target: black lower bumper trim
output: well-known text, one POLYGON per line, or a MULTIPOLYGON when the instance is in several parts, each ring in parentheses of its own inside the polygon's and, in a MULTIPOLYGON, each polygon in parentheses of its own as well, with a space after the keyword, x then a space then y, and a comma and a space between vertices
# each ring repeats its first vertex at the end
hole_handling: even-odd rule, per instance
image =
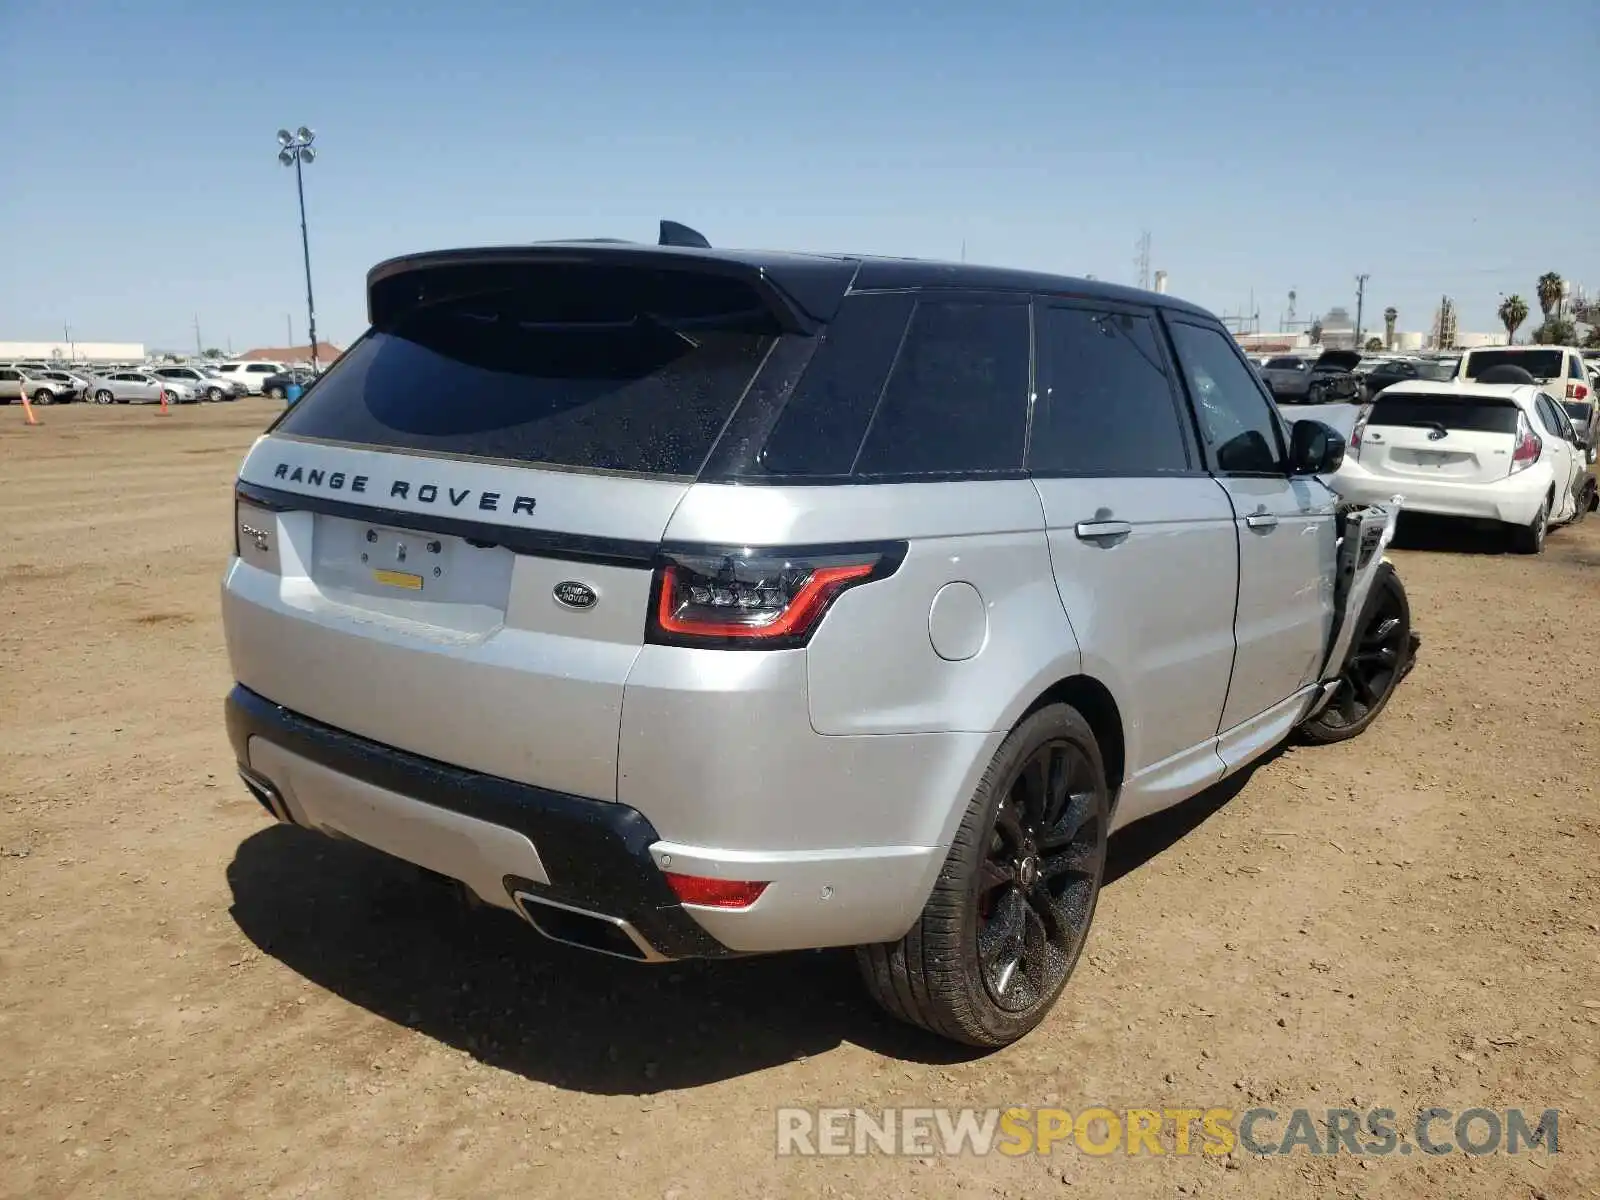
POLYGON ((659 836, 643 815, 627 805, 578 797, 452 766, 401 751, 304 717, 236 684, 225 703, 227 729, 239 764, 249 767, 248 740, 255 736, 336 772, 429 804, 521 832, 533 842, 551 882, 547 885, 508 879, 508 886, 548 895, 561 903, 626 920, 666 958, 728 958, 735 953, 716 941, 683 909, 648 852, 659 836))

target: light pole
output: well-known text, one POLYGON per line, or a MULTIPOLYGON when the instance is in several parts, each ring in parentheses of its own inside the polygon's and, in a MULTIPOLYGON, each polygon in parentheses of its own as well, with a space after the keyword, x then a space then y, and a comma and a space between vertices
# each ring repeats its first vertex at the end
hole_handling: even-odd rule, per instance
POLYGON ((280 129, 277 134, 280 151, 278 157, 282 166, 295 168, 306 281, 311 362, 313 373, 318 372, 316 329, 303 187, 302 164, 315 161, 316 152, 312 144, 315 137, 314 131, 303 125, 292 135, 287 129, 280 129))

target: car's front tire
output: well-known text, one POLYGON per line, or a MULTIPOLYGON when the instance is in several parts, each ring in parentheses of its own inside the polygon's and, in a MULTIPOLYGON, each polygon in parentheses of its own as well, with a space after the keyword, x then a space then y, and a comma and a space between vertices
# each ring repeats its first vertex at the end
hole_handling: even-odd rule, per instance
POLYGON ((869 993, 890 1015, 952 1040, 985 1048, 1001 1047, 1027 1034, 1045 1018, 1073 972, 1090 927, 1105 867, 1110 798, 1101 754, 1091 727, 1075 709, 1058 703, 1033 712, 1007 736, 974 793, 919 921, 898 942, 858 948, 858 960, 869 993))
POLYGON ((1360 735, 1377 719, 1411 665, 1413 650, 1409 601, 1402 582, 1390 563, 1382 563, 1358 622, 1352 645, 1332 697, 1315 717, 1298 727, 1301 739, 1312 744, 1330 744, 1360 735))

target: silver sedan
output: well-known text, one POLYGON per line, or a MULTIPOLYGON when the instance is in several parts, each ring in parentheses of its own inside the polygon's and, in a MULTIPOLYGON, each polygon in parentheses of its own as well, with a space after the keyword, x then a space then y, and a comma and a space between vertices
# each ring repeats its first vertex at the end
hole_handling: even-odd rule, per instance
POLYGON ((197 401, 199 395, 190 384, 180 380, 164 379, 148 371, 123 370, 98 377, 93 381, 92 398, 98 403, 159 403, 165 390, 168 403, 192 403, 197 401))

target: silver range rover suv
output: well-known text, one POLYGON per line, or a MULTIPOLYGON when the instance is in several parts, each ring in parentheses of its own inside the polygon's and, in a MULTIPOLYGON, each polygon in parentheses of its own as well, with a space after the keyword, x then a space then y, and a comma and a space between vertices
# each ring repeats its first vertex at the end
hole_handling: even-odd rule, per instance
POLYGON ((235 685, 225 711, 244 781, 276 819, 356 840, 454 880, 553 939, 640 961, 856 946, 867 988, 893 1015, 974 1046, 1007 1044, 1039 1023, 1064 988, 1090 929, 1111 831, 1196 795, 1296 733, 1317 742, 1358 734, 1381 710, 1415 654, 1405 593, 1385 555, 1394 508, 1343 506, 1319 478, 1338 468, 1344 444, 1325 424, 1283 421, 1246 358, 1214 316, 1171 297, 1048 274, 864 257, 724 251, 667 222, 659 245, 593 241, 428 253, 381 263, 367 277, 370 330, 250 448, 236 486, 236 544, 221 597, 235 685))

